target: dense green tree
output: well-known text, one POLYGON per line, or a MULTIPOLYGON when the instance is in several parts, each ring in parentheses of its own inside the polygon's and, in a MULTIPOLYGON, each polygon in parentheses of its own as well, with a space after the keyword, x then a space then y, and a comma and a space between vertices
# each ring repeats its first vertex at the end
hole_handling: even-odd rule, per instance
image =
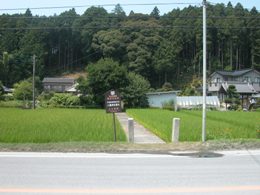
POLYGON ((31 100, 32 100, 32 83, 31 83, 26 80, 24 80, 20 82, 15 84, 14 87, 14 98, 18 100, 23 100, 25 102, 31 100))
POLYGON ((238 94, 235 86, 234 85, 230 85, 227 90, 227 98, 223 101, 225 101, 226 105, 229 104, 230 104, 230 109, 232 109, 237 110, 240 103, 239 96, 239 94, 238 94))
POLYGON ((108 30, 106 31, 102 30, 98 32, 93 36, 92 45, 91 45, 94 51, 96 51, 100 53, 102 57, 112 58, 118 60, 123 60, 125 55, 126 55, 126 49, 125 38, 123 34, 123 33, 118 30, 108 30))
POLYGON ((88 75, 88 84, 89 86, 92 90, 94 97, 94 101, 98 104, 103 106, 104 104, 104 95, 107 91, 112 90, 112 89, 121 91, 121 89, 125 88, 128 84, 129 80, 128 78, 127 69, 123 66, 122 66, 117 62, 109 58, 99 60, 97 63, 95 63, 88 65, 87 69, 88 75))
POLYGON ((160 17, 160 12, 158 8, 157 7, 156 5, 153 10, 150 14, 150 16, 154 17, 155 19, 159 19, 160 17))
POLYGON ((126 15, 123 9, 120 4, 117 4, 114 9, 113 12, 116 16, 121 17, 125 17, 126 15))
MULTIPOLYGON (((177 90, 188 83, 194 75, 201 77, 202 73, 202 8, 197 6, 189 6, 182 9, 177 8, 161 16, 157 7, 152 10, 151 14, 144 14, 131 12, 127 17, 122 7, 118 3, 110 14, 103 7, 90 7, 81 15, 77 14, 74 8, 60 14, 46 17, 33 15, 29 9, 24 13, 14 14, 0 14, 0 53, 8 52, 8 63, 4 63, 2 56, 0 60, 0 78, 4 84, 10 87, 21 80, 31 77, 32 71, 32 55, 37 54, 36 73, 41 79, 45 76, 56 76, 64 72, 82 69, 86 64, 95 63, 102 58, 110 58, 120 63, 130 71, 143 76, 150 82, 153 88, 160 88, 164 82, 170 82, 177 90)), ((260 47, 259 12, 255 7, 250 10, 246 9, 239 3, 235 5, 213 4, 208 3, 207 8, 207 44, 208 52, 207 57, 208 75, 217 70, 231 70, 247 68, 254 68, 260 71, 260 47)))
POLYGON ((2 65, 1 69, 2 69, 3 80, 5 85, 7 86, 8 85, 8 81, 9 65, 9 56, 8 52, 3 52, 2 65))
POLYGON ((148 101, 146 95, 147 91, 148 93, 150 89, 150 83, 144 78, 140 75, 133 73, 129 73, 129 82, 128 86, 127 86, 120 91, 122 91, 121 93, 124 104, 124 107, 128 107, 126 108, 133 107, 148 107, 148 101))

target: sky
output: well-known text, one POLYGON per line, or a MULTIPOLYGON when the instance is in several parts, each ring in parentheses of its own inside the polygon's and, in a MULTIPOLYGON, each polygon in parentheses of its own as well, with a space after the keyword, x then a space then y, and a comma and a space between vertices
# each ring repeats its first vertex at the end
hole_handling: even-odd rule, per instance
MULTIPOLYGON (((130 0, 85 0, 1 0, 0 14, 7 13, 11 14, 16 13, 24 13, 26 10, 17 10, 13 11, 9 10, 4 10, 2 9, 25 8, 47 7, 68 6, 83 6, 85 7, 76 8, 76 12, 79 14, 83 14, 86 9, 91 5, 97 6, 102 5, 109 13, 113 10, 115 4, 121 4, 127 15, 132 9, 136 13, 140 13, 149 14, 153 9, 157 3, 186 3, 184 4, 158 5, 157 6, 160 11, 161 16, 162 15, 169 12, 176 7, 181 9, 190 5, 196 6, 200 6, 203 0, 130 0), (123 4, 155 4, 155 5, 125 5, 123 4), (108 6, 104 4, 113 4, 113 6, 108 6)), ((260 0, 211 0, 208 2, 215 3, 224 3, 225 5, 230 1, 235 6, 238 2, 242 4, 244 8, 251 9, 254 5, 260 11, 260 0)), ((44 15, 48 16, 61 13, 71 8, 66 8, 64 9, 31 9, 33 15, 44 15)))

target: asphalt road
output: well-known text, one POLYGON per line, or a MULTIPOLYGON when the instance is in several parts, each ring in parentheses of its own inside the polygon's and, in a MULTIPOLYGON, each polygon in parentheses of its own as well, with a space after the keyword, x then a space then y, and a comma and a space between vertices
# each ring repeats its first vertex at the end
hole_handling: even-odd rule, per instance
POLYGON ((43 153, 0 153, 0 194, 107 194, 211 194, 229 194, 240 195, 241 194, 260 195, 260 150, 256 151, 243 151, 201 154, 191 153, 176 153, 168 155, 160 154, 107 154, 43 153))

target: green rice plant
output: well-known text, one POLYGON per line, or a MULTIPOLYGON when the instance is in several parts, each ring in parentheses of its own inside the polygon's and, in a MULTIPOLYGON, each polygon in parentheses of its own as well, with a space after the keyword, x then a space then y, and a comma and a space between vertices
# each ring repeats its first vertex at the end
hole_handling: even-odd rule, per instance
MULTIPOLYGON (((201 140, 202 118, 202 111, 185 111, 175 112, 166 110, 158 109, 128 109, 127 113, 164 140, 170 142, 171 137, 172 121, 173 118, 180 118, 180 141, 197 141, 201 140)), ((246 138, 244 139, 256 138, 256 127, 260 122, 260 112, 230 112, 208 111, 207 114, 206 127, 208 140, 225 139, 237 139, 246 138)))
MULTIPOLYGON (((107 114, 104 110, 98 109, 44 109, 28 110, 12 108, 0 108, 0 142, 19 143, 37 143, 60 142, 66 142, 70 141, 73 142, 77 141, 100 142, 109 142, 114 140, 114 136, 112 114, 107 114)), ((117 141, 125 141, 126 139, 125 135, 118 121, 116 121, 117 133, 117 141)))

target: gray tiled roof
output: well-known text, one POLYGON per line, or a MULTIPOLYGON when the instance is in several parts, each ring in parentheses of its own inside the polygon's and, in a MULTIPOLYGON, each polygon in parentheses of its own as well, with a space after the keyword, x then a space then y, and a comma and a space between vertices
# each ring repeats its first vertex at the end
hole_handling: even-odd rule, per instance
POLYGON ((230 71, 216 71, 216 73, 217 73, 224 76, 240 76, 244 74, 253 70, 254 69, 246 69, 242 70, 230 71))
POLYGON ((45 83, 73 83, 71 84, 75 83, 75 79, 71 78, 57 78, 45 77, 42 82, 45 83))
POLYGON ((252 94, 257 93, 257 92, 253 86, 252 84, 247 83, 231 84, 223 83, 222 86, 225 90, 226 92, 227 90, 230 85, 234 85, 236 87, 237 93, 242 93, 240 94, 245 93, 252 94))
POLYGON ((260 84, 258 83, 253 83, 253 85, 254 89, 258 92, 260 92, 260 84))

